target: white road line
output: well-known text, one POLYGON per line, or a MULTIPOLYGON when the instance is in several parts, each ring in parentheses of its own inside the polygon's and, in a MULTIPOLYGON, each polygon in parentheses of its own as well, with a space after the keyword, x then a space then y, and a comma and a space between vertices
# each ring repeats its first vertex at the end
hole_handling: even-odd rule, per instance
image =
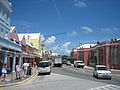
POLYGON ((120 86, 109 84, 104 86, 93 88, 87 90, 120 90, 120 86))

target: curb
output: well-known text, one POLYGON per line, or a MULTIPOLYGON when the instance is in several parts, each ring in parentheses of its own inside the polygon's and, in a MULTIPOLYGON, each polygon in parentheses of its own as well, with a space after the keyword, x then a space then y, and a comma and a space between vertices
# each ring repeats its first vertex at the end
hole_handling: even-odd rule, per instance
POLYGON ((95 68, 92 67, 84 66, 85 69, 93 70, 95 68))
POLYGON ((110 69, 111 71, 115 71, 120 72, 120 70, 114 69, 110 69))
POLYGON ((36 73, 32 75, 28 78, 24 80, 19 82, 18 80, 18 82, 6 84, 0 85, 0 87, 6 87, 18 85, 24 83, 28 82, 29 81, 33 78, 37 76, 38 73, 36 71, 36 73))

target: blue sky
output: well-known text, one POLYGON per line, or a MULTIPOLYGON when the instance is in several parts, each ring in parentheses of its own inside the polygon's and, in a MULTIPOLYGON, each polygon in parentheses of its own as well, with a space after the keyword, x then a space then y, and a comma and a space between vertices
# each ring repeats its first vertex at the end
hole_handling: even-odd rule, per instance
POLYGON ((79 45, 79 43, 95 43, 98 41, 107 41, 111 39, 112 38, 119 38, 120 34, 120 0, 9 0, 12 4, 13 14, 12 12, 11 19, 11 25, 15 25, 17 28, 17 32, 20 33, 40 33, 44 35, 46 47, 58 53, 67 54, 69 55, 70 49, 79 45), (64 33, 59 35, 55 35, 53 34, 58 34, 60 33, 64 33), (47 36, 45 35, 54 35, 52 36, 47 36))

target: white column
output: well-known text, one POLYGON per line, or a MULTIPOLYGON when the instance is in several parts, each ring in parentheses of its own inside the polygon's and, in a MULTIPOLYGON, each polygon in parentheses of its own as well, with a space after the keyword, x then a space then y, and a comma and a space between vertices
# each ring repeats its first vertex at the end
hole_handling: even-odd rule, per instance
POLYGON ((4 52, 4 63, 8 64, 6 63, 8 63, 8 59, 7 52, 4 52))
POLYGON ((19 58, 19 66, 21 69, 22 65, 22 57, 20 53, 19 58))
POLYGON ((15 72, 15 68, 16 60, 16 53, 14 53, 13 56, 13 61, 12 68, 12 72, 15 72))

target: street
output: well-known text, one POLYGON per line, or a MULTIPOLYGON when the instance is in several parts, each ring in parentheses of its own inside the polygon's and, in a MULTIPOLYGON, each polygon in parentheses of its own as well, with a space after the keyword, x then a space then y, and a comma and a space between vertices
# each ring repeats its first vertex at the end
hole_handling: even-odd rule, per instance
POLYGON ((120 77, 118 76, 114 76, 114 74, 112 80, 102 79, 97 79, 93 77, 92 76, 92 70, 79 68, 75 68, 71 66, 62 65, 64 66, 60 67, 52 67, 52 71, 51 75, 38 75, 35 80, 30 83, 23 85, 21 85, 13 87, 6 88, 5 90, 12 90, 10 89, 15 90, 120 90, 120 77))

